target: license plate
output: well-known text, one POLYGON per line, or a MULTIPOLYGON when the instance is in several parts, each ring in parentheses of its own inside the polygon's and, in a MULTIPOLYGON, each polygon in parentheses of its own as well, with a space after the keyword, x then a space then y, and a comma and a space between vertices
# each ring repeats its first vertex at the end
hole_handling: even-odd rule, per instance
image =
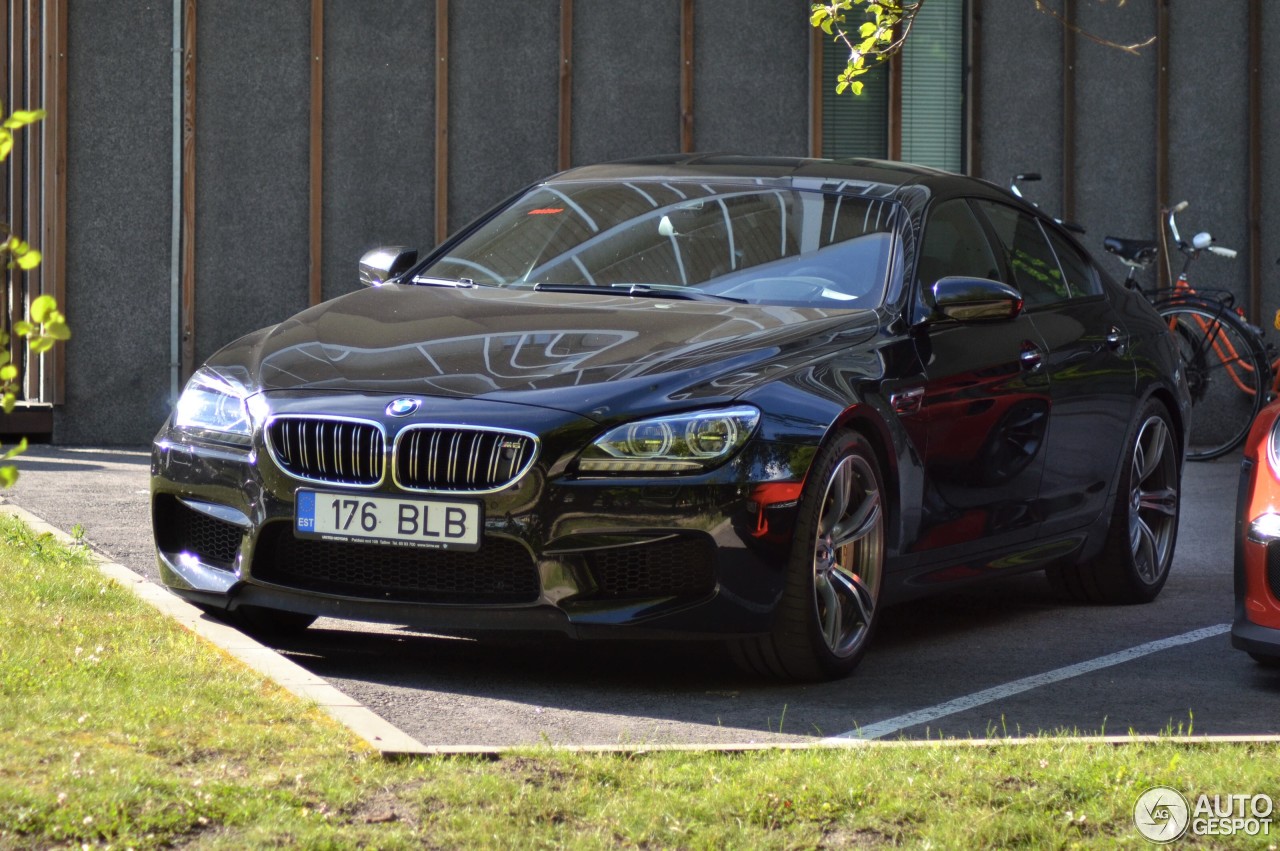
POLYGON ((301 490, 295 495, 295 536, 328 540, 471 551, 479 550, 482 519, 479 503, 430 499, 410 499, 301 490))

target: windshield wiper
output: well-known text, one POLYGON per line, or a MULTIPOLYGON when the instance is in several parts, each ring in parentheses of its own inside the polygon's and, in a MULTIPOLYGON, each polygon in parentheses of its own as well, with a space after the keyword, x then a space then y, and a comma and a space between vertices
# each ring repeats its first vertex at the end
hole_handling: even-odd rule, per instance
POLYGON ((461 278, 457 279, 441 278, 429 276, 415 276, 410 282, 416 285, 438 286, 460 288, 474 288, 478 286, 475 281, 469 278, 461 278))
POLYGON ((604 286, 597 286, 581 284, 553 284, 539 283, 534 285, 533 290, 541 292, 611 295, 624 294, 635 297, 669 298, 670 299, 696 301, 717 301, 739 303, 748 303, 743 299, 709 293, 695 288, 668 284, 623 283, 604 286))

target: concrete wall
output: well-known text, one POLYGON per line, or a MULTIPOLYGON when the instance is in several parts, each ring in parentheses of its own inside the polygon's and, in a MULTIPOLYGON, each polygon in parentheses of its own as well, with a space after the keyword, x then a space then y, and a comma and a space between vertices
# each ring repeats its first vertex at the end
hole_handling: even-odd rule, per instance
POLYGON ((694 50, 694 148, 703 151, 730 151, 764 155, 805 156, 809 150, 809 61, 810 29, 805 4, 768 0, 734 0, 731 16, 721 4, 696 3, 694 50))
POLYGON ((69 4, 69 103, 66 246, 67 280, 65 306, 75 337, 66 348, 66 405, 55 411, 55 438, 69 444, 133 444, 149 438, 167 414, 169 389, 169 317, 171 177, 171 21, 169 5, 123 2, 69 4))
MULTIPOLYGON (((1187 198, 1186 230, 1211 229, 1223 244, 1248 251, 1246 3, 1215 6, 1214 39, 1204 39, 1202 3, 1171 0, 1170 198, 1155 197, 1156 50, 1134 57, 1078 37, 1074 56, 1063 57, 1063 28, 1028 2, 972 0, 978 81, 973 172, 1005 186, 1015 172, 1036 170, 1046 178, 1026 191, 1049 212, 1062 213, 1067 185, 1074 187, 1074 218, 1089 228, 1083 241, 1099 255, 1102 236, 1155 237, 1159 204, 1187 198), (1076 168, 1064 171, 1063 61, 1074 63, 1076 168)), ((171 184, 171 3, 99 0, 71 4, 67 310, 75 336, 67 350, 67 404, 56 411, 55 440, 70 444, 144 444, 162 421, 169 407, 169 299, 171 184)), ((309 302, 310 0, 204 0, 198 5, 196 97, 196 349, 201 358, 243 333, 291 315, 309 302)), ((322 285, 325 298, 352 291, 359 254, 379 244, 431 245, 435 229, 436 7, 421 0, 326 0, 324 37, 322 285)), ((556 0, 491 0, 479 16, 465 3, 450 4, 448 229, 455 229, 517 189, 558 168, 560 5, 556 0)), ((694 5, 694 148, 804 156, 809 149, 810 35, 804 3, 740 0, 728 25, 715 4, 694 5)), ((644 0, 618 15, 612 3, 580 1, 573 8, 572 164, 673 151, 680 147, 680 0, 644 0)), ((1076 3, 1082 26, 1120 41, 1136 41, 1156 32, 1154 3, 1076 3)), ((1266 316, 1280 307, 1280 198, 1265 196, 1262 224, 1266 316)), ((1264 186, 1280 181, 1280 99, 1263 96, 1264 186)), ((1247 293, 1247 263, 1205 258, 1201 278, 1247 293)), ((1262 77, 1266 92, 1280 87, 1280 51, 1267 50, 1262 77)), ((1263 3, 1265 44, 1280 36, 1280 3, 1263 3)), ((1121 266, 1103 255, 1100 263, 1120 276, 1121 266)))
MULTIPOLYGON (((1155 170, 1157 55, 1154 45, 1135 56, 1077 36, 1075 64, 1076 84, 1076 163, 1074 178, 1076 204, 1071 216, 1089 230, 1081 239, 1098 256, 1101 265, 1119 279, 1128 270, 1102 251, 1101 240, 1107 235, 1139 239, 1155 239, 1159 220, 1155 170)), ((1157 31, 1154 3, 1134 3, 1103 7, 1077 3, 1082 27, 1128 44, 1143 41, 1157 31)), ((1061 166, 1052 165, 1045 170, 1062 172, 1061 166)))
MULTIPOLYGON (((1280 50, 1264 50, 1261 71, 1263 97, 1260 125, 1261 136, 1266 144, 1263 157, 1261 184, 1264 188, 1261 215, 1261 257, 1263 309, 1257 323, 1268 329, 1268 335, 1273 342, 1280 340, 1280 332, 1274 328, 1274 320, 1280 313, 1280 266, 1276 265, 1280 256, 1280 193, 1269 190, 1280 186, 1280 131, 1280 98, 1271 93, 1280 91, 1280 50)), ((1272 45, 1280 42, 1280 4, 1264 4, 1264 18, 1262 30, 1263 45, 1272 45)))
POLYGON ((309 164, 310 16, 308 0, 285 0, 248 4, 238 0, 203 0, 198 5, 196 81, 196 211, 195 215, 196 351, 200 361, 232 339, 291 315, 308 305, 309 199, 309 164))
POLYGON ((571 157, 576 165, 680 150, 680 3, 676 0, 653 0, 635 6, 624 19, 619 17, 610 3, 576 3, 574 9, 573 49, 575 80, 572 104, 573 132, 571 157))
POLYGON ((363 0, 326 4, 324 50, 323 287, 325 297, 333 297, 357 288, 357 260, 366 250, 383 245, 429 245, 433 240, 435 221, 435 16, 432 4, 414 0, 363 0))
POLYGON ((450 17, 449 190, 449 231, 456 230, 507 196, 557 168, 559 76, 559 3, 519 0, 487 0, 484 15, 464 13, 456 2, 450 17))
MULTIPOLYGON (((1063 57, 1063 27, 1032 5, 980 0, 974 25, 979 39, 979 114, 973 130, 980 150, 973 172, 1005 186, 1016 171, 1040 171, 1045 181, 1025 187, 1025 193, 1052 214, 1071 218, 1088 229, 1081 241, 1098 256, 1100 265, 1121 279, 1126 269, 1101 249, 1104 235, 1156 240, 1164 226, 1160 207, 1186 199, 1191 205, 1177 220, 1185 236, 1204 229, 1242 254, 1235 262, 1205 255, 1193 266, 1191 277, 1204 285, 1229 288, 1243 305, 1248 303, 1248 3, 1215 5, 1211 40, 1204 37, 1203 4, 1192 0, 1171 0, 1169 7, 1169 197, 1160 199, 1156 182, 1158 53, 1154 44, 1135 56, 1078 35, 1073 56, 1063 57), (1075 73, 1074 169, 1064 169, 1063 62, 1071 62, 1075 73), (1075 209, 1064 210, 1066 180, 1074 186, 1075 209)), ((1103 4, 1077 3, 1078 23, 1083 29, 1122 44, 1138 43, 1158 32, 1155 3, 1103 4)), ((1273 98, 1264 98, 1264 163, 1280 160, 1280 138, 1265 129, 1279 119, 1273 98)), ((1272 259, 1264 264, 1264 301, 1268 318, 1280 301, 1272 259)), ((1268 32, 1280 32, 1280 4, 1262 3, 1268 32)), ((1263 84, 1280 82, 1275 50, 1270 52, 1263 84)), ((1280 253, 1276 230, 1264 230, 1263 252, 1280 253)), ((1274 185, 1275 168, 1269 165, 1263 185, 1274 185)), ((1153 272, 1143 282, 1154 287, 1153 272)))

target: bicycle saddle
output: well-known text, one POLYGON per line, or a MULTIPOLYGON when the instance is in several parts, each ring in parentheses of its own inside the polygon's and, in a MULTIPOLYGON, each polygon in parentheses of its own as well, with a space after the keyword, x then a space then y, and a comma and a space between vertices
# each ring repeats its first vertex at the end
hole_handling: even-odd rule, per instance
POLYGON ((1146 240, 1130 240, 1109 236, 1104 238, 1104 246, 1107 251, 1116 255, 1128 263, 1144 266, 1148 265, 1157 258, 1159 249, 1158 243, 1146 240))

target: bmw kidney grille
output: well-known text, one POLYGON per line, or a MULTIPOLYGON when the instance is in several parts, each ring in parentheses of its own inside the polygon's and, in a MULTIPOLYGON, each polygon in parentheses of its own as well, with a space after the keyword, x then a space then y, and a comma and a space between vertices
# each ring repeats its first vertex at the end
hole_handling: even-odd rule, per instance
POLYGON ((370 487, 379 484, 384 477, 385 439, 380 427, 370 422, 292 417, 280 417, 271 421, 265 431, 270 454, 282 470, 291 476, 309 481, 370 487))
MULTIPOLYGON (((500 490, 515 482, 528 470, 534 459, 538 442, 532 435, 515 432, 455 426, 422 425, 406 428, 395 443, 393 471, 396 483, 407 490, 480 493, 500 490)), ((376 486, 384 479, 385 438, 380 427, 373 422, 285 416, 272 419, 266 430, 267 445, 273 459, 286 474, 307 481, 366 487, 376 486)))
POLYGON ((413 426, 401 433, 396 445, 395 480, 404 488, 418 490, 484 492, 504 488, 520 478, 533 461, 536 444, 533 436, 512 432, 439 426, 413 426))

